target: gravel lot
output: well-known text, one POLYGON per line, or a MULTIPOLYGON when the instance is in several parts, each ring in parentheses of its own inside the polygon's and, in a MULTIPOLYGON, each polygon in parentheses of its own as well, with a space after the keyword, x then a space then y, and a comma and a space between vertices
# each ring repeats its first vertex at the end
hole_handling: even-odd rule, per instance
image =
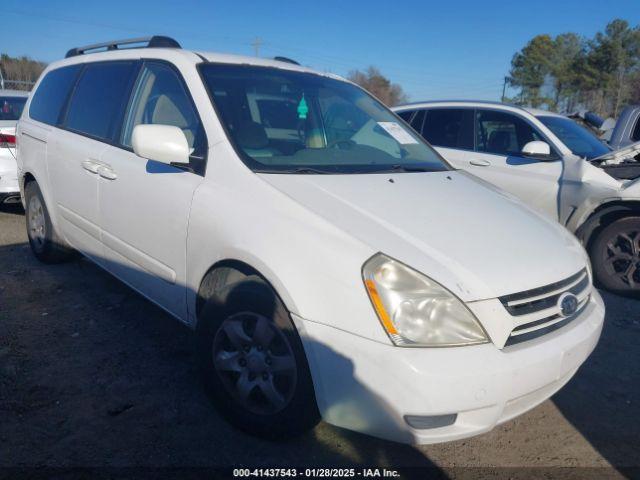
POLYGON ((357 465, 401 467, 426 466, 441 468, 445 476, 459 478, 480 477, 539 478, 624 478, 640 473, 624 467, 640 467, 640 301, 604 294, 608 312, 603 336, 594 354, 561 392, 534 410, 479 437, 453 443, 415 448, 378 440, 322 424, 305 437, 289 443, 273 443, 252 438, 229 427, 208 402, 195 371, 191 350, 193 333, 84 258, 65 265, 43 266, 31 254, 26 240, 23 211, 2 206, 0 210, 0 468, 0 477, 17 473, 6 467, 200 467, 249 465, 294 466, 322 466, 357 465), (575 472, 549 467, 586 467, 575 472))

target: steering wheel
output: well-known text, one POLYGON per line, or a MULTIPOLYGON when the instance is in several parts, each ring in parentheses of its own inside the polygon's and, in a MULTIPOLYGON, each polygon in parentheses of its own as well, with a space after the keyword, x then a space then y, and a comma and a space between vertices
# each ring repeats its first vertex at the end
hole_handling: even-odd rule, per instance
POLYGON ((349 149, 358 144, 352 140, 350 139, 339 139, 329 143, 326 148, 328 149, 331 148, 337 148, 341 150, 345 149, 349 149), (347 148, 341 148, 340 145, 343 145, 347 148))

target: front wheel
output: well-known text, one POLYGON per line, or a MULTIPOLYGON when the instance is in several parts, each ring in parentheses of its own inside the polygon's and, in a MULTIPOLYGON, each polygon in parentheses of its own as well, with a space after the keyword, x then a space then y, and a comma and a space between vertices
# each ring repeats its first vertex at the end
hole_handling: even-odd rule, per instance
POLYGON ((640 294, 640 217, 625 217, 609 224, 600 231, 591 246, 590 251, 593 267, 596 282, 602 287, 613 292, 623 294, 640 294))
POLYGON ((319 419, 311 377, 301 341, 286 309, 273 290, 256 275, 224 288, 207 301, 200 316, 198 331, 197 357, 207 389, 213 401, 231 423, 249 433, 266 438, 290 438, 311 429, 319 419))

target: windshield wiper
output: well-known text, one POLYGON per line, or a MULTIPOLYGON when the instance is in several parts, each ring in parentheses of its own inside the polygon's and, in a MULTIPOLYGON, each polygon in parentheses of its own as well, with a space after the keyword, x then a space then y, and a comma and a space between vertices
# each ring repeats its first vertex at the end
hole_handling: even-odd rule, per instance
POLYGON ((392 165, 391 169, 392 171, 403 172, 431 172, 435 171, 426 167, 412 166, 411 166, 395 164, 396 165, 392 165))
POLYGON ((307 174, 328 174, 331 172, 310 167, 297 167, 297 168, 290 170, 285 171, 285 173, 307 174))
POLYGON ((297 167, 299 168, 291 169, 286 168, 284 169, 272 169, 262 168, 254 170, 256 173, 275 174, 329 174, 333 172, 331 172, 310 167, 297 167))

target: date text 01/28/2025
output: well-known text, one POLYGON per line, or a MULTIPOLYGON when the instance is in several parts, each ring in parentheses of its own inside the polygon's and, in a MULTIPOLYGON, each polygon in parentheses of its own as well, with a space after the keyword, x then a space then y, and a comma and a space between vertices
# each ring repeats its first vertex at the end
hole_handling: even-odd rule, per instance
POLYGON ((262 478, 265 477, 269 478, 272 477, 278 478, 287 477, 294 478, 298 477, 315 478, 353 478, 357 477, 372 478, 390 478, 399 477, 399 473, 395 470, 391 470, 383 468, 363 468, 359 469, 349 468, 307 468, 303 470, 299 470, 295 468, 259 468, 255 469, 233 469, 233 478, 252 477, 262 478))

